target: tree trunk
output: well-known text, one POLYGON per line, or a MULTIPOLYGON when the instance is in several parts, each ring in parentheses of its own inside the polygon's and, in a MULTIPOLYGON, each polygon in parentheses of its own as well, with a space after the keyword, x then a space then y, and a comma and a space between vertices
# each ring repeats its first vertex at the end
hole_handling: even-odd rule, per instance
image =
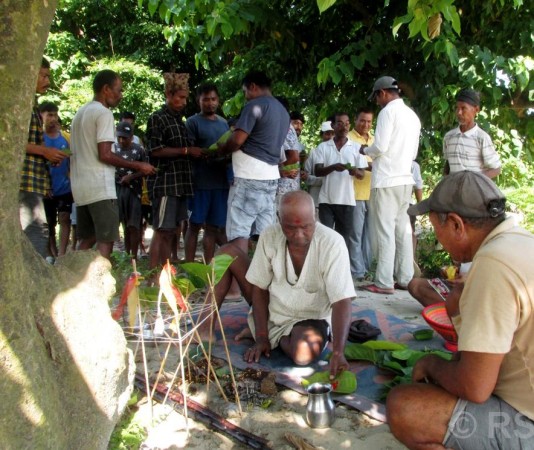
POLYGON ((94 252, 77 252, 60 259, 57 266, 50 266, 37 254, 21 230, 18 209, 18 188, 38 70, 56 5, 56 0, 1 0, 0 6, 0 150, 3 156, 0 172, 0 390, 2 397, 0 404, 0 447, 7 449, 91 449, 106 448, 112 430, 130 394, 133 363, 121 330, 110 317, 108 301, 114 290, 114 281, 109 272, 109 263, 94 252))

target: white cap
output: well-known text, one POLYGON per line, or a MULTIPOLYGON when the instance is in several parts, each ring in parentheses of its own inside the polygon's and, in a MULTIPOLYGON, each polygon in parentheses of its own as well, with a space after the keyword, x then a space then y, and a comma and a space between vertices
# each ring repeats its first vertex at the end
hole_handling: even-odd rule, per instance
POLYGON ((326 121, 322 123, 320 129, 321 132, 332 131, 334 131, 331 124, 331 121, 326 121))

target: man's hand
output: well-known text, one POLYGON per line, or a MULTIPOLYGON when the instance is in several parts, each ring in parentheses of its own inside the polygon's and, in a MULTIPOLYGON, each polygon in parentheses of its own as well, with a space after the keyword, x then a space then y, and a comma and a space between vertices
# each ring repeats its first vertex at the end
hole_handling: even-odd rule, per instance
POLYGON ((349 368, 349 364, 343 354, 338 354, 335 352, 333 352, 330 361, 329 365, 330 371, 330 380, 333 380, 340 372, 349 368))
POLYGON ((152 175, 156 173, 156 168, 150 164, 148 163, 143 162, 139 162, 139 164, 136 170, 146 176, 147 175, 152 175))
POLYGON ((307 171, 303 170, 301 170, 300 173, 300 177, 302 181, 306 181, 308 179, 308 175, 309 175, 307 171))
POLYGON ((413 368, 412 375, 412 382, 428 382, 432 380, 429 374, 430 370, 430 366, 434 361, 438 357, 434 355, 429 355, 424 357, 417 361, 413 368))
POLYGON ((298 177, 299 173, 299 169, 291 169, 293 170, 285 171, 281 171, 281 174, 282 178, 286 178, 295 179, 298 177))
POLYGON ((329 167, 333 168, 333 171, 341 172, 347 170, 347 168, 345 164, 339 163, 337 163, 332 165, 329 167))
POLYGON ((51 147, 44 147, 43 154, 44 157, 54 165, 59 165, 63 160, 64 159, 68 157, 69 156, 65 153, 55 148, 51 147))
POLYGON ((349 169, 349 174, 360 180, 364 178, 364 170, 356 168, 351 168, 353 169, 349 169))
POLYGON ((203 149, 199 147, 187 147, 187 155, 191 155, 194 158, 205 157, 206 155, 203 151, 203 149))
POLYGON ((120 185, 125 186, 129 186, 132 178, 132 175, 124 175, 120 180, 120 185))
POLYGON ((271 346, 268 337, 256 337, 256 343, 245 352, 244 356, 244 360, 249 363, 254 362, 259 362, 261 356, 263 353, 266 357, 270 357, 271 346))

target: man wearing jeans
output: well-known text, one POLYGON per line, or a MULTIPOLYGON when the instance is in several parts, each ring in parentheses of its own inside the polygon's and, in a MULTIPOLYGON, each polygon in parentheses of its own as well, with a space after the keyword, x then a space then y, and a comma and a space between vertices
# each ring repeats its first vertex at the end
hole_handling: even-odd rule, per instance
POLYGON ((262 72, 248 72, 244 78, 242 84, 247 102, 235 126, 235 130, 226 143, 219 146, 219 151, 224 154, 232 153, 232 160, 234 175, 234 183, 229 194, 226 230, 229 241, 233 241, 245 253, 248 247, 248 239, 251 235, 258 234, 275 221, 275 198, 278 185, 279 172, 278 165, 280 161, 281 148, 288 133, 290 122, 289 114, 281 103, 272 96, 270 88, 271 80, 262 72))
POLYGON ((393 77, 385 76, 376 80, 369 101, 374 100, 382 109, 378 116, 374 143, 360 152, 373 158, 371 185, 370 210, 370 219, 373 254, 377 261, 377 265, 374 283, 361 288, 374 293, 393 294, 395 286, 406 289, 409 282, 413 277, 413 253, 411 228, 407 212, 411 197, 414 182, 411 171, 412 162, 417 156, 421 124, 419 119, 413 110, 407 106, 401 98, 398 82, 393 77))

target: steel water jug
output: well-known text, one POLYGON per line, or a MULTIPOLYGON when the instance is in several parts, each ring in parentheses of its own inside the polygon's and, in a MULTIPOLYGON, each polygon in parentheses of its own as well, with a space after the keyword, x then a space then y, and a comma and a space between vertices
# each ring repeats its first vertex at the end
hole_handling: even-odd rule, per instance
POLYGON ((331 426, 335 419, 335 406, 331 396, 332 387, 330 384, 314 383, 307 388, 308 396, 308 400, 306 410, 306 420, 309 426, 313 428, 327 428, 331 426))

